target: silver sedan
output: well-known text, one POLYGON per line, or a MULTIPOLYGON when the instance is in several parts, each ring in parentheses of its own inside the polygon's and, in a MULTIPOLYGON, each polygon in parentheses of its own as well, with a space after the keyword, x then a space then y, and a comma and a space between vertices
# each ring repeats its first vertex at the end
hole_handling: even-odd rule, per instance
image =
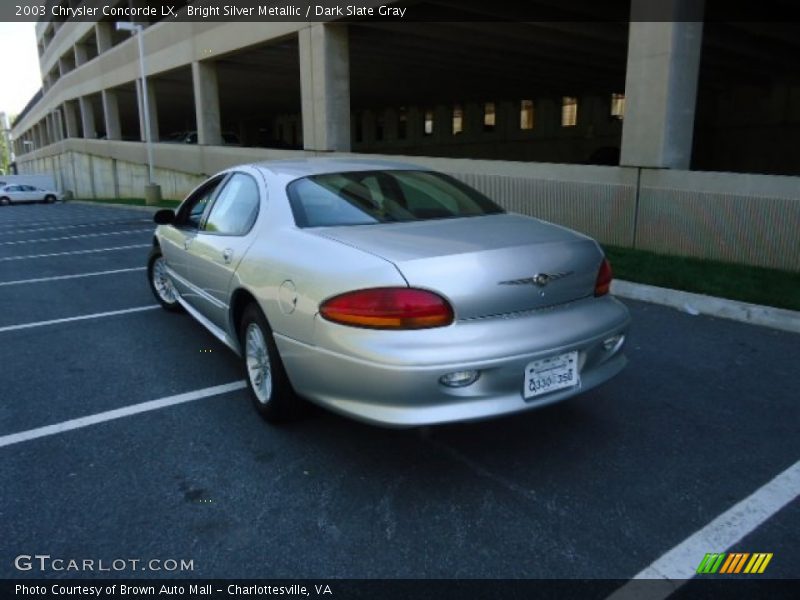
POLYGON ((45 189, 30 185, 20 184, 8 184, 0 186, 0 205, 8 205, 13 203, 34 202, 39 202, 52 203, 63 199, 63 195, 58 191, 45 189))
POLYGON ((508 213, 481 193, 446 175, 416 166, 379 161, 314 159, 237 166, 215 175, 194 190, 176 210, 160 210, 148 266, 149 283, 160 304, 168 310, 185 310, 240 356, 255 408, 270 422, 294 417, 306 399, 342 414, 371 423, 399 427, 479 419, 514 413, 564 400, 610 379, 627 364, 622 351, 630 318, 625 306, 609 295, 612 271, 598 244, 589 237, 537 219, 508 213))

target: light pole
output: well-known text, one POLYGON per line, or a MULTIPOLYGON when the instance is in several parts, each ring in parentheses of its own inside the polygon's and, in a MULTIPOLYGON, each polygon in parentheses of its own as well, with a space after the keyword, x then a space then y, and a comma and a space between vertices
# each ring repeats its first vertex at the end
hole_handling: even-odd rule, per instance
POLYGON ((116 30, 128 31, 137 37, 141 84, 141 104, 143 113, 148 169, 148 183, 145 187, 145 198, 146 204, 158 204, 161 193, 160 187, 154 182, 153 165, 153 156, 149 101, 143 45, 143 25, 124 21, 115 23, 116 30))

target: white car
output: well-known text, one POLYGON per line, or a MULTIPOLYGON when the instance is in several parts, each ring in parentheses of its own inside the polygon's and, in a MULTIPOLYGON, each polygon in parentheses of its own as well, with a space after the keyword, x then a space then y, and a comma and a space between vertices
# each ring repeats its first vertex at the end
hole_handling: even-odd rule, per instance
POLYGON ((49 190, 26 184, 8 184, 0 187, 0 206, 8 205, 13 203, 30 202, 39 202, 52 203, 58 200, 63 200, 63 196, 60 192, 49 190))

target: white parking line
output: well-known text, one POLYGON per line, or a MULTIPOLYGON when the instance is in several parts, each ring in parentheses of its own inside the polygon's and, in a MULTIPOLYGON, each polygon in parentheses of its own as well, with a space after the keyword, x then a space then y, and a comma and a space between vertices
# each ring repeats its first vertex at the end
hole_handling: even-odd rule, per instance
POLYGON ((75 255, 104 252, 148 247, 152 244, 139 244, 133 245, 93 249, 42 254, 5 257, 0 258, 0 262, 31 259, 55 257, 60 256, 75 255))
POLYGON ((135 267, 131 268, 128 268, 85 273, 37 278, 21 280, 17 280, 4 282, 0 282, 0 287, 5 286, 28 284, 52 281, 74 279, 87 277, 100 276, 137 271, 144 271, 148 267, 135 267))
POLYGON ((93 233, 49 238, 41 238, 30 240, 20 240, 0 242, 0 246, 15 245, 34 243, 48 242, 70 240, 86 238, 120 235, 147 233, 152 233, 153 229, 140 229, 134 230, 108 232, 97 232, 93 233))
POLYGON ((696 570, 706 553, 717 553, 726 551, 791 502, 800 496, 800 460, 746 498, 735 505, 688 538, 670 550, 639 573, 630 581, 610 595, 606 600, 631 600, 642 597, 642 593, 646 590, 648 600, 660 600, 667 597, 696 575, 696 570), (662 580, 663 585, 657 586, 651 583, 644 583, 638 580, 662 580))
MULTIPOLYGON (((0 235, 9 235, 33 233, 37 232, 68 229, 103 226, 117 224, 133 224, 152 223, 152 220, 143 219, 137 220, 110 220, 68 225, 61 225, 49 227, 38 227, 34 229, 22 229, 14 231, 4 231, 0 230, 0 235)), ((18 227, 18 224, 13 225, 18 227)))
POLYGON ((114 316, 156 309, 161 305, 149 305, 147 306, 117 310, 65 318, 56 319, 44 321, 40 321, 0 327, 0 333, 40 327, 57 324, 114 316))
MULTIPOLYGON (((54 218, 54 219, 26 221, 10 220, 0 222, 0 228, 15 228, 37 226, 57 226, 72 225, 76 224, 76 220, 71 220, 65 221, 65 218, 54 218)), ((77 218, 84 219, 100 216, 99 215, 86 213, 87 214, 72 213, 67 218, 73 219, 77 218)), ((95 223, 111 222, 119 219, 101 219, 95 223)))
POLYGON ((242 389, 246 387, 245 381, 238 381, 145 402, 70 420, 55 424, 7 435, 0 437, 0 448, 18 443, 57 434, 132 415, 193 401, 242 389))

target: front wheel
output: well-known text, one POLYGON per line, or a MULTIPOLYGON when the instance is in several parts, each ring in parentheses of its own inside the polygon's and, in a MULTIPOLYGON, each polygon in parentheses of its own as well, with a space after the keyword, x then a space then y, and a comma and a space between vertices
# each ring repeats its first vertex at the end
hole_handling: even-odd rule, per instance
POLYGON ((169 311, 176 312, 181 310, 181 306, 177 299, 177 294, 174 285, 167 272, 166 266, 166 262, 159 247, 154 247, 150 254, 147 267, 149 284, 152 292, 162 307, 169 311))
POLYGON ((263 314, 257 305, 251 303, 245 310, 241 319, 239 333, 246 379, 251 398, 257 411, 265 420, 275 423, 290 420, 297 417, 301 413, 302 402, 296 395, 286 373, 270 328, 263 314))
POLYGON ((56 201, 56 196, 50 194, 46 196, 45 195, 44 202, 48 204, 57 202, 56 201))
POLYGON ((6 206, 10 204, 10 199, 6 197, 0 197, 0 206, 6 206))

